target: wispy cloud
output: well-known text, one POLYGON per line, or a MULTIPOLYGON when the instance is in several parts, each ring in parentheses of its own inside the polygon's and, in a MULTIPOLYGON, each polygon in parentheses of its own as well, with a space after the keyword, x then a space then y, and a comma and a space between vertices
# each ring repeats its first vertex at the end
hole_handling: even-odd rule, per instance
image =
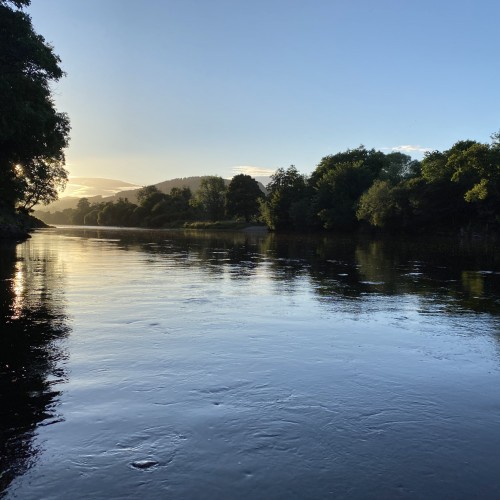
POLYGON ((90 197, 99 195, 104 196, 111 196, 125 190, 136 189, 141 187, 136 185, 117 180, 94 178, 87 178, 71 177, 70 175, 66 188, 62 194, 61 192, 61 197, 90 197))
POLYGON ((268 177, 275 173, 275 169, 271 169, 267 168, 252 166, 236 166, 231 169, 235 175, 240 174, 244 174, 249 175, 253 177, 268 177))
POLYGON ((399 145, 401 146, 396 146, 388 148, 382 148, 382 149, 401 152, 406 153, 424 153, 431 150, 430 148, 423 147, 419 145, 399 145))

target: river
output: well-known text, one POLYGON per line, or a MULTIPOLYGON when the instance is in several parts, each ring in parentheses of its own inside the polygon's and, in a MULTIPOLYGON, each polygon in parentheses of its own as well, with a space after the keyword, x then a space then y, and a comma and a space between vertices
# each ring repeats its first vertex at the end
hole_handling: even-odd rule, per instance
POLYGON ((0 246, 0 497, 21 499, 130 498, 215 499, 417 498, 500 499, 500 256, 498 247, 483 241, 407 240, 387 241, 362 238, 63 227, 37 231, 25 244, 0 246))

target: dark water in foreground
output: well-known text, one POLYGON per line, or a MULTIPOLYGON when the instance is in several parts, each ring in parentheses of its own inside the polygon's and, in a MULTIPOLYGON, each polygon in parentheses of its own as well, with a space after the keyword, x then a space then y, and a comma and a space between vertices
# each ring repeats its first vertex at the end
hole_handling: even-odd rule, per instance
POLYGON ((291 238, 263 235, 187 233, 62 228, 37 232, 31 240, 16 247, 3 246, 0 251, 0 496, 19 499, 100 498, 246 499, 361 498, 500 498, 500 256, 497 249, 483 243, 467 244, 356 241, 351 239, 291 238))

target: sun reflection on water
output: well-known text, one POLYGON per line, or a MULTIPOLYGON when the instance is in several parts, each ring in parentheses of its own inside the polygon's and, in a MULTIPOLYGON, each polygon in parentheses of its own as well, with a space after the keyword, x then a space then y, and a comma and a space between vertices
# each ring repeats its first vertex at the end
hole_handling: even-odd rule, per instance
POLYGON ((26 272, 22 261, 15 262, 16 263, 14 276, 12 282, 13 299, 12 304, 12 313, 11 318, 12 320, 19 319, 22 313, 23 309, 25 305, 26 287, 26 272))

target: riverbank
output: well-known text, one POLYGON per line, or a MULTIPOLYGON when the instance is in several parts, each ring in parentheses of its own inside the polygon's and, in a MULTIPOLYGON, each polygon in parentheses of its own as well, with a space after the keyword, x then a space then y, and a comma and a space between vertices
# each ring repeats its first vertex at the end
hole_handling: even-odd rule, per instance
POLYGON ((203 221, 188 222, 183 225, 184 228, 189 229, 218 230, 230 230, 232 231, 239 230, 251 232, 267 232, 267 228, 264 224, 246 223, 248 222, 229 220, 223 221, 217 221, 213 222, 203 221))
POLYGON ((0 240, 23 241, 30 238, 30 231, 36 228, 48 227, 44 222, 28 214, 20 214, 18 213, 0 209, 0 240))

